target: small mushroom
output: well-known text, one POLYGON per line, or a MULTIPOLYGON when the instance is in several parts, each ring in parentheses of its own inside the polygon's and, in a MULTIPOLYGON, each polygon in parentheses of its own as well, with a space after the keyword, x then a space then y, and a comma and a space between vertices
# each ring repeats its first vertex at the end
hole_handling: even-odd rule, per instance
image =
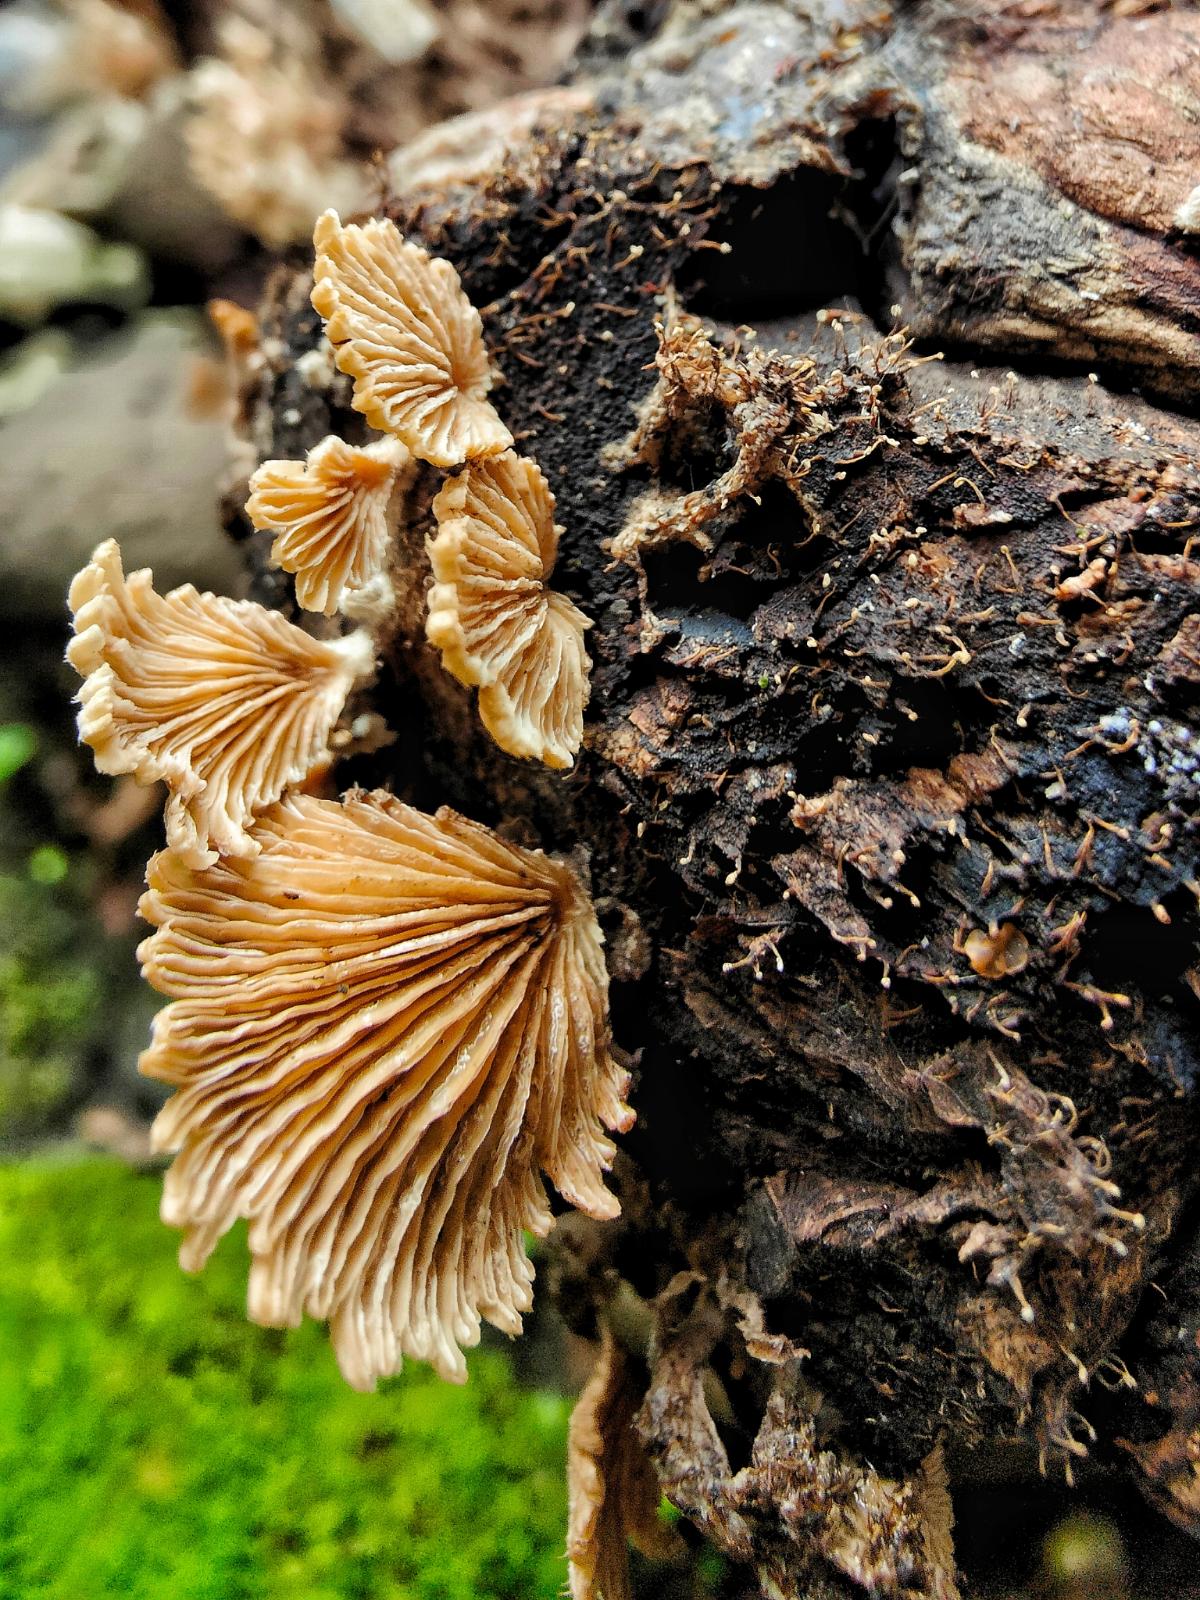
POLYGON ((974 972, 981 977, 994 981, 1018 974, 1027 967, 1030 957, 1030 947, 1026 937, 1014 923, 1005 923, 998 926, 993 923, 988 930, 974 929, 963 940, 963 949, 974 972))
POLYGON ((304 1313, 327 1319, 342 1372, 359 1389, 400 1368, 403 1356, 429 1361, 446 1379, 466 1379, 462 1348, 478 1342, 481 1318, 514 1335, 533 1296, 522 1230, 544 1235, 553 1224, 542 1173, 568 1202, 601 1219, 620 1211, 602 1178, 616 1152, 604 1129, 625 1131, 634 1119, 624 1100, 628 1080, 609 1048, 606 969, 591 901, 570 869, 538 852, 517 848, 447 809, 429 817, 384 793, 353 792, 340 803, 292 793, 258 820, 254 834, 261 853, 194 872, 170 849, 153 858, 140 912, 157 930, 140 949, 145 976, 174 1002, 159 1013, 140 1070, 177 1087, 154 1125, 155 1148, 178 1152, 164 1184, 163 1219, 186 1230, 180 1264, 195 1271, 238 1217, 250 1219, 249 1315, 267 1326, 295 1326, 304 1313))
POLYGON ((487 398, 492 380, 479 314, 471 305, 451 264, 404 240, 392 221, 376 218, 363 225, 341 223, 336 211, 326 211, 318 220, 314 235, 316 255, 312 304, 324 320, 338 368, 354 379, 353 405, 377 431, 394 434, 420 459, 445 469, 473 458, 497 455, 513 442, 487 398))
POLYGON ((559 531, 553 522, 554 498, 537 464, 510 451, 493 460, 471 464, 443 487, 433 503, 439 531, 428 548, 436 582, 430 590, 426 635, 442 654, 443 665, 466 686, 478 686, 481 719, 499 746, 513 755, 536 758, 555 768, 570 767, 581 743, 590 667, 582 636, 591 623, 571 601, 547 587, 555 561, 559 531))
POLYGON ((399 475, 412 464, 409 452, 398 439, 384 439, 360 449, 330 435, 309 452, 306 461, 268 460, 251 477, 246 513, 257 530, 278 530, 270 555, 275 563, 296 576, 296 597, 302 608, 331 615, 340 607, 345 591, 362 589, 384 573, 389 543, 388 504, 399 475))
POLYGON ((326 757, 328 738, 354 683, 374 671, 374 649, 367 635, 360 632, 336 641, 317 641, 276 613, 252 602, 229 600, 185 585, 161 597, 154 590, 148 569, 124 576, 118 542, 108 539, 75 578, 68 593, 75 627, 67 658, 85 680, 79 693, 79 738, 93 749, 98 770, 109 775, 132 773, 141 784, 164 780, 170 791, 165 816, 168 843, 193 868, 212 864, 219 854, 253 855, 260 847, 246 830, 253 815, 303 779, 326 757))

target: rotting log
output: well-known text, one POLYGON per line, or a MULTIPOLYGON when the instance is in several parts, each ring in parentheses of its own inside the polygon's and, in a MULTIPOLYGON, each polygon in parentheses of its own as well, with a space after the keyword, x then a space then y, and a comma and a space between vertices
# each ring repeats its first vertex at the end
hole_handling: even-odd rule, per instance
MULTIPOLYGON (((1184 1529, 1200 1531, 1200 1238, 1197 1233, 1198 785, 1200 426, 1195 419, 1200 316, 1200 12, 1121 0, 941 4, 677 2, 602 8, 570 89, 551 91, 395 164, 388 214, 461 271, 502 378, 497 407, 552 482, 564 531, 555 582, 594 619, 587 747, 567 778, 500 756, 423 636, 432 477, 413 488, 401 532, 410 578, 384 678, 370 700, 400 738, 341 771, 585 860, 608 936, 615 1038, 635 1064, 636 1130, 622 1143, 620 1224, 563 1223, 548 1281, 572 1327, 616 1329, 644 1377, 639 1429, 668 1495, 774 1596, 955 1595, 941 1447, 1025 1437, 1058 1474, 1085 1458, 1135 1475, 1150 1500, 1184 1529)), ((309 354, 321 341, 307 263, 280 267, 263 308, 260 360, 245 369, 243 462, 301 454, 331 430, 361 441, 346 382, 309 354)), ((243 521, 240 469, 226 501, 263 599, 287 606, 288 589, 243 521)))

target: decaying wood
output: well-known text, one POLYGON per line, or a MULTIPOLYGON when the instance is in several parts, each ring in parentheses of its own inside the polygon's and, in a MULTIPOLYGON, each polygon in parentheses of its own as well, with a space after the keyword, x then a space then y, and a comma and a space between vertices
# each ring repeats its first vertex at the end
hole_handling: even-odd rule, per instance
MULTIPOLYGON (((840 0, 679 0, 602 10, 572 92, 523 111, 491 173, 442 150, 437 180, 391 202, 399 224, 455 264, 484 319, 503 419, 550 479, 564 529, 555 581, 592 617, 593 692, 584 752, 566 779, 499 756, 422 636, 431 481, 413 488, 403 535, 411 577, 386 681, 371 703, 402 736, 392 749, 347 769, 422 803, 448 802, 523 839, 585 854, 608 928, 616 1039, 639 1063, 622 1179, 628 1217, 601 1242, 575 1241, 558 1277, 563 1307, 583 1333, 608 1316, 616 1284, 650 1308, 640 1432, 676 1505, 776 1595, 953 1595, 955 1583, 938 1446, 1028 1436, 1057 1473, 1086 1457, 1132 1472, 1179 1525, 1200 1530, 1200 1245, 1197 1241, 1198 693, 1200 234, 1200 15, 1187 7, 1053 0, 896 6, 840 0)), ((297 456, 331 430, 362 439, 343 381, 306 356, 320 341, 304 266, 281 271, 263 314, 265 343, 249 411, 255 456, 297 456)), ((253 536, 263 595, 283 595, 253 536)))

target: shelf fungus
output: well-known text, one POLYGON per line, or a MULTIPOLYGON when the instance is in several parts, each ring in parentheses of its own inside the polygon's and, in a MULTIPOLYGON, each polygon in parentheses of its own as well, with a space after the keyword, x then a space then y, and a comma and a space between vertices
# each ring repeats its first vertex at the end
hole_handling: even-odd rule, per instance
POLYGON ((312 304, 324 320, 338 368, 354 379, 353 404, 376 430, 398 436, 417 458, 445 469, 471 459, 496 455, 512 445, 512 438, 487 398, 492 378, 479 315, 466 296, 453 265, 404 240, 393 222, 376 217, 365 224, 342 225, 336 212, 327 210, 318 220, 314 235, 316 255, 312 304))
POLYGON ((252 475, 246 512, 256 529, 276 531, 271 553, 274 563, 294 575, 297 601, 306 609, 331 615, 341 607, 346 594, 361 591, 384 574, 389 546, 388 504, 400 477, 411 473, 411 454, 398 439, 387 438, 360 449, 331 435, 309 452, 306 461, 268 460, 252 475))
POLYGON ((444 485, 433 503, 439 531, 428 547, 436 584, 430 589, 426 636, 441 652, 444 666, 463 684, 478 687, 481 719, 498 745, 513 755, 536 758, 555 768, 570 767, 581 744, 590 665, 582 636, 591 623, 570 600, 550 589, 547 581, 555 563, 559 530, 553 522, 554 498, 537 464, 508 452, 494 460, 472 464, 444 485))
POLYGON ((154 1126, 156 1148, 178 1152, 164 1184, 163 1219, 186 1230, 180 1263, 195 1271, 237 1217, 250 1220, 249 1315, 267 1326, 295 1325, 304 1313, 327 1319, 342 1372, 359 1389, 400 1368, 404 1356, 428 1361, 447 1379, 466 1378, 462 1348, 478 1342, 481 1318, 514 1335, 531 1303, 532 1274, 522 1230, 544 1235, 552 1224, 543 1175, 572 1206, 606 1219, 620 1210, 602 1178, 615 1153, 607 1132, 630 1127, 626 1075, 611 1055, 607 1022, 607 976, 591 902, 570 868, 534 851, 517 848, 450 811, 423 815, 382 792, 354 791, 341 803, 292 794, 257 821, 258 855, 194 872, 170 849, 153 858, 140 912, 157 930, 140 948, 145 976, 174 1002, 160 1013, 140 1070, 177 1087, 154 1126))
POLYGON ((101 544, 70 586, 69 604, 74 616, 74 635, 66 654, 84 680, 80 693, 79 737, 92 748, 98 770, 109 775, 132 773, 141 784, 164 780, 170 792, 165 813, 167 840, 181 860, 198 869, 211 864, 219 854, 247 856, 260 847, 247 830, 253 816, 278 798, 288 786, 302 782, 326 756, 329 737, 354 683, 374 672, 374 648, 364 632, 333 641, 317 641, 279 615, 252 602, 231 600, 184 586, 160 597, 148 569, 125 576, 116 540, 101 544))

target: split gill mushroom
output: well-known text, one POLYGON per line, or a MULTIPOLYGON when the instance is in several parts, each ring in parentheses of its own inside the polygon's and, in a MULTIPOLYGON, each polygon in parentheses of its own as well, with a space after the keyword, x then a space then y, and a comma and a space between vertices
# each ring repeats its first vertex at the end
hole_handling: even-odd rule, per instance
POLYGON ((394 490, 412 478, 411 454, 398 439, 386 438, 360 449, 331 434, 310 451, 305 461, 268 460, 252 474, 246 512, 255 529, 276 531, 271 553, 273 563, 295 575, 296 599, 303 608, 328 615, 345 608, 345 601, 385 574, 389 552, 388 506, 394 490))
POLYGON ((185 1230, 180 1263, 196 1271, 237 1217, 250 1220, 250 1317, 267 1325, 296 1325, 304 1312, 327 1320, 346 1380, 364 1390, 414 1356, 455 1382, 467 1377, 462 1348, 478 1342, 481 1318, 514 1335, 533 1299, 522 1230, 542 1236, 552 1225, 543 1174, 569 1203, 600 1219, 620 1211, 602 1178, 616 1151, 606 1132, 628 1130, 627 1075, 610 1051, 602 939, 587 894, 569 866, 519 847, 446 809, 428 817, 383 792, 353 792, 341 803, 294 794, 274 807, 255 826, 256 855, 193 870, 171 849, 153 858, 140 911, 157 930, 140 948, 145 977, 173 1002, 160 1012, 140 1070, 177 1088, 154 1124, 154 1145, 177 1154, 164 1183, 163 1220, 185 1230))
POLYGON ((248 829, 254 815, 308 776, 326 756, 329 736, 354 685, 375 672, 375 649, 364 631, 329 641, 316 640, 277 613, 256 604, 199 592, 187 584, 160 597, 148 569, 125 576, 116 540, 104 542, 74 580, 68 596, 75 623, 67 658, 84 680, 79 693, 79 738, 92 748, 98 770, 111 775, 130 773, 143 785, 163 779, 170 790, 165 816, 168 844, 192 867, 211 865, 219 855, 253 855, 260 848, 248 829))
POLYGON ((316 255, 312 304, 324 321, 337 368, 354 379, 353 405, 377 431, 396 435, 417 458, 445 469, 476 457, 495 455, 512 445, 512 438, 486 397, 493 383, 479 313, 470 303, 452 265, 402 238, 394 223, 377 217, 364 224, 343 224, 334 210, 319 217, 314 235, 316 255))
POLYGON ((442 653, 443 665, 466 686, 478 686, 480 716, 498 746, 512 754, 537 759, 556 769, 570 767, 581 745, 590 665, 582 637, 590 622, 572 601, 548 587, 560 531, 553 522, 554 498, 537 463, 509 452, 492 460, 470 464, 447 482, 433 503, 439 531, 428 547, 435 580, 428 596, 427 637, 442 653))

